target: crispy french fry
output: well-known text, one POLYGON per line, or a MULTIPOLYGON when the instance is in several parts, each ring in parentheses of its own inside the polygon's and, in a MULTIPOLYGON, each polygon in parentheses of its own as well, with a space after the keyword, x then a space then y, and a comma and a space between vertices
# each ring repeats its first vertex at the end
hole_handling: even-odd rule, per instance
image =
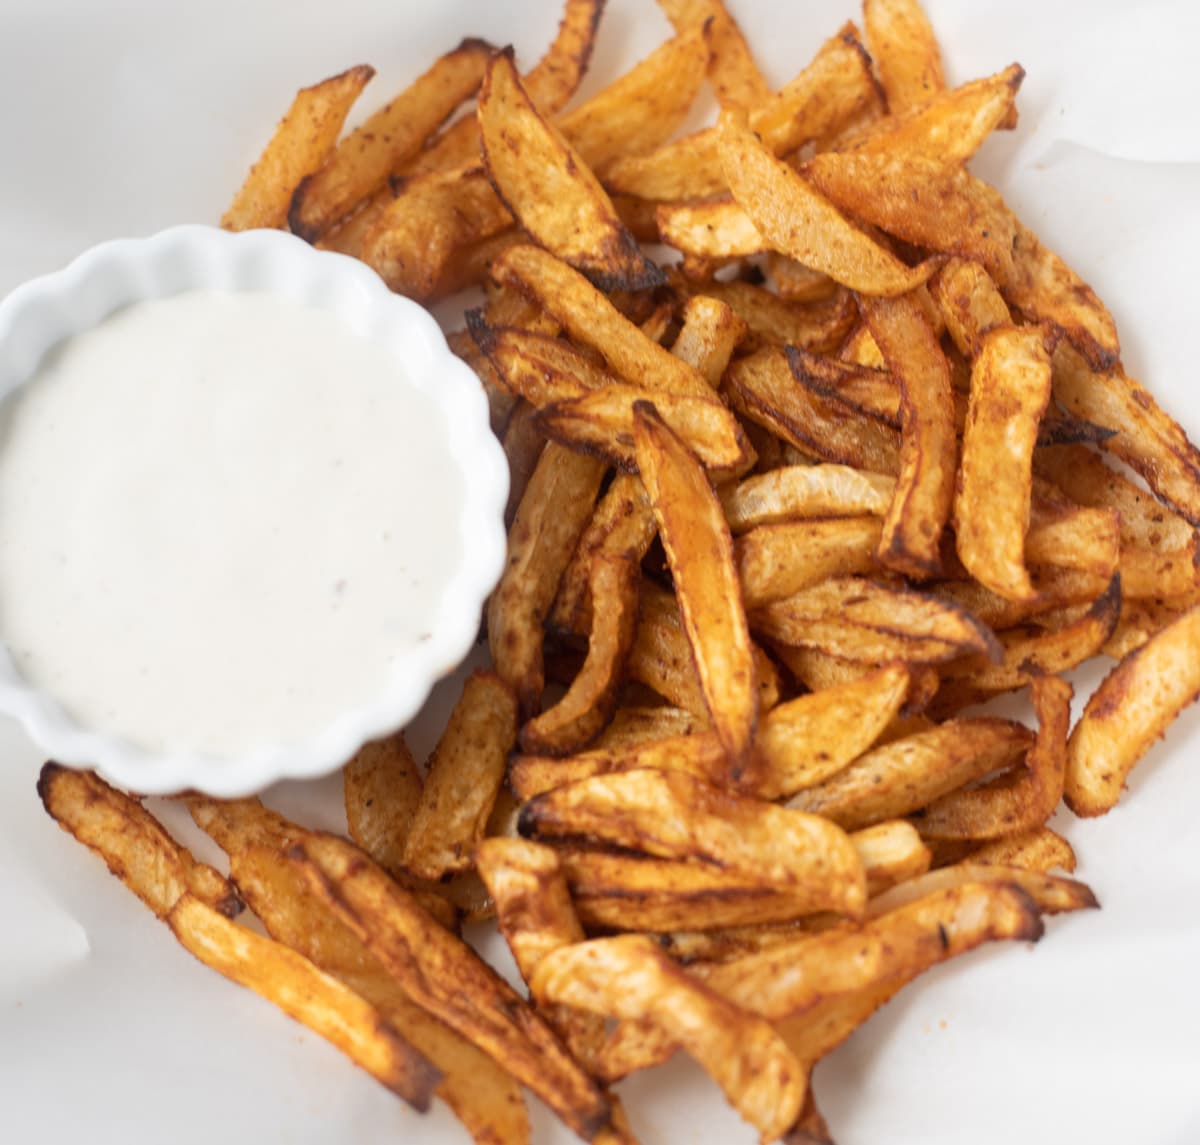
POLYGON ((945 88, 940 49, 929 21, 918 0, 865 0, 863 8, 864 27, 870 52, 878 71, 891 113, 897 114, 926 102, 945 88))
POLYGON ((991 841, 972 851, 968 860, 975 865, 990 865, 1014 867, 1041 872, 1060 868, 1071 874, 1075 870, 1076 862, 1073 850, 1067 841, 1049 828, 1041 827, 1031 831, 991 841))
POLYGON ((1124 658, 1106 678, 1089 700, 1069 739, 1066 774, 1066 801, 1075 814, 1087 817, 1104 814, 1116 805, 1129 772, 1178 714, 1200 694, 1200 656, 1196 655, 1200 634, 1200 608, 1193 608, 1124 658))
POLYGON ((1032 484, 1032 461, 1038 425, 1051 394, 1050 356, 1044 333, 1039 327, 997 326, 985 335, 972 369, 971 397, 963 440, 958 492, 953 509, 958 556, 976 580, 999 594, 1022 602, 1035 594, 1025 564, 1032 484))
POLYGON ((55 763, 46 763, 40 771, 37 790, 45 810, 65 831, 103 858, 108 867, 159 919, 165 919, 177 901, 188 892, 228 918, 238 915, 243 905, 231 885, 212 867, 196 862, 188 850, 175 842, 149 812, 135 799, 111 787, 93 773, 67 769, 55 763))
POLYGON ((505 513, 505 522, 511 527, 515 515, 547 443, 534 422, 535 409, 526 402, 518 402, 513 410, 505 429, 503 447, 509 467, 510 479, 509 497, 505 513))
POLYGON ((928 895, 949 889, 979 884, 1011 884, 1020 888, 1043 914, 1054 914, 1085 909, 1097 909, 1099 904, 1092 890, 1082 882, 1033 870, 995 865, 979 865, 969 861, 927 873, 894 887, 871 900, 868 906, 868 918, 879 918, 919 900, 928 895))
POLYGON ((756 65, 741 31, 721 0, 660 0, 660 4, 678 34, 709 23, 710 57, 708 67, 708 75, 722 107, 750 108, 767 98, 770 92, 769 86, 756 65))
POLYGON ((385 185, 390 174, 414 155, 456 108, 478 90, 493 46, 479 39, 466 39, 453 50, 439 58, 423 75, 343 140, 320 170, 300 182, 291 201, 287 220, 292 231, 311 242, 317 239, 385 185))
POLYGON ((715 390, 718 386, 733 353, 747 333, 747 324, 728 303, 715 296, 698 295, 689 298, 684 307, 680 331, 671 349, 672 354, 695 368, 715 390))
POLYGON ((402 733, 398 732, 389 737, 364 745, 345 766, 343 773, 344 801, 348 828, 352 839, 386 869, 396 872, 402 868, 405 842, 421 801, 423 780, 402 733))
POLYGON ((483 81, 477 112, 486 171, 501 199, 524 228, 535 240, 606 288, 648 289, 666 281, 658 267, 643 255, 632 235, 626 230, 603 188, 581 157, 553 124, 543 117, 521 83, 510 53, 494 55, 483 81))
POLYGON ((332 836, 311 835, 289 852, 317 896, 363 943, 418 1004, 492 1057, 550 1106, 578 1134, 588 1140, 609 1123, 612 1109, 606 1097, 567 1053, 543 1021, 469 947, 434 923, 415 901, 356 849, 332 836))
POLYGON ((770 247, 769 240, 739 203, 726 198, 720 198, 695 202, 663 203, 657 207, 655 216, 661 241, 690 258, 704 260, 730 260, 765 253, 770 247))
POLYGON ((882 516, 890 503, 894 490, 894 481, 889 477, 832 464, 787 466, 749 477, 720 491, 727 520, 734 535, 748 532, 761 526, 814 518, 855 517, 866 514, 882 516))
POLYGON ((694 658, 701 689, 716 732, 726 750, 731 775, 737 775, 748 757, 758 716, 758 698, 748 625, 739 592, 731 537, 718 500, 699 463, 650 404, 641 403, 634 406, 634 432, 639 471, 659 525, 659 532, 674 579, 682 621, 694 658))
POLYGON ((493 673, 478 671, 469 677, 444 733, 431 758, 422 796, 404 844, 403 861, 406 868, 422 878, 439 879, 445 874, 470 869, 475 844, 479 841, 504 779, 507 757, 517 737, 517 699, 511 687, 493 673))
POLYGON ((333 150, 345 119, 362 89, 375 73, 372 67, 360 65, 300 91, 222 218, 222 227, 233 232, 255 228, 276 228, 284 226, 293 194, 304 179, 319 170, 333 150))
POLYGON ((860 302, 867 325, 901 388, 901 426, 900 469, 893 501, 885 518, 878 556, 884 565, 918 578, 936 573, 940 566, 939 546, 941 534, 950 512, 957 455, 949 368, 921 304, 908 297, 882 299, 863 297, 860 302))
POLYGON ((842 343, 858 315, 849 292, 841 291, 812 302, 791 302, 755 285, 739 281, 725 282, 715 280, 702 288, 705 294, 725 302, 747 325, 752 333, 765 342, 781 343, 817 351, 832 350, 842 343))
POLYGON ((523 714, 533 714, 540 705, 543 682, 543 621, 552 605, 560 578, 591 513, 606 468, 603 463, 552 444, 544 449, 522 498, 509 535, 508 562, 487 609, 488 638, 498 676, 516 690, 523 714))
POLYGON ((637 561, 628 556, 599 553, 593 559, 590 593, 592 604, 592 625, 586 661, 564 697, 555 705, 524 725, 520 733, 521 750, 531 753, 565 754, 578 749, 594 737, 609 720, 616 705, 624 668, 636 632, 640 571, 637 561))
POLYGON ((850 222, 795 171, 777 158, 744 126, 726 112, 719 121, 721 165, 736 202, 742 207, 771 248, 802 262, 861 294, 900 295, 925 282, 937 267, 931 262, 911 269, 905 265, 850 222))
POLYGON ((530 985, 536 997, 611 1017, 652 1020, 685 1048, 718 1083, 738 1112, 762 1131, 763 1140, 772 1141, 797 1120, 808 1077, 783 1046, 770 1024, 727 1002, 679 969, 649 937, 631 935, 595 940, 563 948, 547 955, 539 964, 530 985))
POLYGON ((1033 736, 1023 726, 988 716, 952 721, 874 749, 821 784, 804 789, 789 801, 789 807, 826 817, 848 829, 857 829, 914 812, 941 796, 1019 759, 1029 747, 1033 736))
POLYGON ((929 291, 956 346, 963 355, 974 359, 982 349, 983 339, 992 329, 1012 323, 1010 312, 988 272, 979 263, 952 257, 928 283, 929 291))

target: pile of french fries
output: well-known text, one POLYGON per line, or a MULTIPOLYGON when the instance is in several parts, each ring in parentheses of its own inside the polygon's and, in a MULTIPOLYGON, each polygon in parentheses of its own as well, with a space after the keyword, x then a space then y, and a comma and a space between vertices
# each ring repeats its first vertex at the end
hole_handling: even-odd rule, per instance
POLYGON ((1114 321, 1097 296, 967 165, 993 130, 1014 128, 1021 67, 948 89, 937 43, 917 0, 869 0, 781 90, 771 91, 722 0, 661 0, 675 36, 589 101, 564 112, 588 64, 603 0, 568 0, 557 40, 524 75, 508 52, 468 39, 339 143, 343 122, 372 70, 361 66, 301 92, 224 218, 227 228, 280 227, 368 262, 398 291, 427 302, 481 286, 485 301, 449 339, 484 384, 512 469, 508 563, 485 613, 492 669, 471 675, 433 757, 420 769, 400 735, 366 746, 343 771, 349 840, 289 822, 255 801, 185 796, 195 821, 230 855, 228 877, 194 860, 138 802, 89 774, 46 765, 39 786, 47 811, 116 872, 197 957, 318 1031, 417 1110, 441 1097, 477 1142, 527 1142, 526 1086, 586 1141, 635 1140, 612 1084, 681 1052, 695 1058, 764 1141, 829 1142, 809 1081, 814 1065, 920 972, 991 940, 1040 938, 1044 915, 1096 906, 1091 890, 1075 880, 1071 845, 1047 825, 1063 800, 1080 817, 1110 811, 1131 768, 1200 687, 1200 453, 1123 366, 1114 321), (494 916, 528 988, 516 993, 458 936, 460 921, 494 916), (1069 670, 1100 654, 1118 661, 1072 726, 1069 670), (1035 727, 975 710, 994 697, 1027 689, 1035 727), (721 105, 715 125, 678 136, 705 80, 721 105), (231 920, 245 905, 263 922, 267 938, 231 920))

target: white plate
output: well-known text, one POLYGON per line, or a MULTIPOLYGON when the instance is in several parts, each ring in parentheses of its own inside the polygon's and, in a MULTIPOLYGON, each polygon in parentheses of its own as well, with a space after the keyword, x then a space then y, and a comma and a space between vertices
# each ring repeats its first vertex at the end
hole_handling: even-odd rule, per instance
MULTIPOLYGON (((1105 909, 1054 921, 1038 948, 994 947, 924 976, 817 1071, 818 1094, 841 1145, 1011 1145, 1013 1141, 1188 1145, 1200 1140, 1200 985, 1200 773, 1194 765, 1200 718, 1192 709, 1135 773, 1124 803, 1104 821, 1062 822, 1105 909)), ((369 101, 377 103, 469 32, 516 45, 520 57, 534 59, 557 24, 556 4, 283 0, 125 0, 117 6, 78 0, 6 0, 0 11, 0 147, 0 291, 56 266, 97 240, 217 217, 296 87, 362 60, 379 67, 369 101)), ((62 1143, 86 1132, 92 1142, 457 1142, 467 1138, 443 1110, 420 1120, 299 1026, 196 964, 93 857, 68 841, 42 813, 33 789, 39 759, 13 728, 0 728, 0 1139, 62 1143)), ((1200 435, 1200 398, 1196 398, 1195 270, 1200 261, 1200 73, 1192 59, 1200 34, 1200 8, 1186 1, 1142 5, 1131 0, 928 0, 954 80, 985 74, 1018 58, 1028 69, 1019 131, 990 141, 978 170, 997 179, 1027 221, 1099 288, 1119 320, 1127 364, 1193 432, 1200 435)), ((695 1069, 677 1064, 623 1086, 640 1136, 646 1142, 750 1143, 754 1138, 695 1069)), ((732 4, 771 79, 782 83, 855 8, 841 0, 735 0, 732 4)), ((588 91, 660 41, 668 25, 647 0, 609 0, 588 91)), ((335 785, 279 788, 275 801, 336 826, 340 812, 335 785)), ((538 1116, 539 1141, 571 1139, 538 1116)), ((422 717, 419 745, 435 735, 437 710, 422 717)))

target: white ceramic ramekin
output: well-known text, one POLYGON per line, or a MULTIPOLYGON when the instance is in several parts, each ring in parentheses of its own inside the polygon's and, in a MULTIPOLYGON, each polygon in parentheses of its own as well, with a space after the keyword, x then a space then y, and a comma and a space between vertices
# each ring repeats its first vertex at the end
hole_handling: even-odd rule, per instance
MULTIPOLYGON (((434 683, 461 663, 477 636, 482 604, 501 574, 505 553, 504 511, 509 474, 503 452, 490 430, 486 397, 475 374, 451 353, 434 319, 421 306, 391 293, 373 271, 350 257, 316 250, 295 237, 274 230, 232 234, 206 226, 180 226, 143 240, 120 240, 96 246, 61 271, 23 284, 0 303, 0 401, 29 379, 52 346, 94 326, 127 304, 197 289, 267 292, 334 312, 357 333, 402 358, 407 376, 445 414, 454 462, 462 475, 463 503, 444 506, 459 519, 460 563, 445 583, 430 628, 432 638, 403 652, 386 692, 341 715, 316 738, 305 743, 271 746, 237 758, 148 752, 128 742, 76 725, 53 697, 29 685, 17 671, 8 649, 0 645, 0 710, 19 719, 32 739, 51 757, 67 765, 94 768, 114 782, 142 793, 163 793, 193 788, 221 797, 251 793, 279 779, 313 777, 336 769, 366 741, 401 727, 417 713, 434 683)), ((420 496, 438 495, 435 490, 421 489, 420 496)))

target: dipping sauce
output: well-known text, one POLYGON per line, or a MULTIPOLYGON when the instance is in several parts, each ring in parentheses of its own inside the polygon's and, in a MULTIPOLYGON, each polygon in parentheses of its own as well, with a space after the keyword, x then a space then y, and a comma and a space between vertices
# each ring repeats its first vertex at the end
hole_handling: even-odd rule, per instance
POLYGON ((382 697, 398 652, 429 638, 443 584, 456 564, 461 478, 451 461, 444 414, 405 380, 403 363, 331 313, 271 295, 196 291, 130 306, 55 350, 32 379, 0 406, 0 634, 22 675, 60 702, 76 722, 151 750, 191 751, 225 758, 260 747, 301 741, 327 728, 338 716, 382 697))

